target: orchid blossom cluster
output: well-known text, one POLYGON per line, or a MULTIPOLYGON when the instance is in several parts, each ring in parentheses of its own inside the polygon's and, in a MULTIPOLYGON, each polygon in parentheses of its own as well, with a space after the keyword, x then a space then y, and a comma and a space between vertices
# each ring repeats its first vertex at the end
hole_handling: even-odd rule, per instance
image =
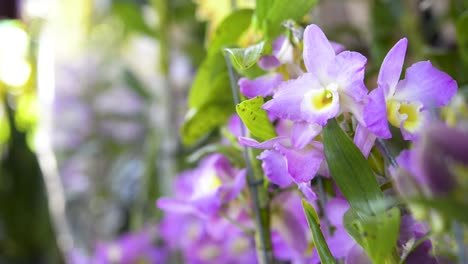
MULTIPOLYGON (((458 176, 468 163, 465 152, 468 136, 465 128, 453 128, 443 123, 437 115, 437 109, 448 105, 457 92, 457 83, 447 74, 437 69, 428 61, 417 62, 406 68, 405 78, 401 78, 408 42, 405 37, 396 43, 382 62, 376 84, 365 83, 366 57, 357 52, 345 50, 342 45, 329 41, 318 25, 308 25, 303 32, 303 45, 296 40, 281 36, 272 43, 272 53, 260 57, 257 64, 266 74, 252 79, 242 77, 238 83, 241 93, 246 99, 260 97, 268 99, 261 107, 273 125, 277 136, 262 142, 242 131, 239 117, 233 115, 227 127, 239 141, 231 143, 239 150, 243 148, 257 154, 255 158, 260 164, 269 196, 269 231, 274 259, 288 263, 320 263, 315 242, 310 234, 301 204, 303 198, 319 212, 321 228, 332 256, 348 263, 372 263, 363 249, 348 233, 344 226, 343 218, 350 205, 333 180, 325 155, 322 131, 330 120, 336 119, 347 134, 353 135, 355 144, 366 158, 370 155, 377 140, 381 145, 381 155, 392 165, 382 171, 374 170, 379 183, 395 182, 397 189, 403 197, 416 194, 422 189, 426 195, 452 193, 462 181, 458 176), (402 138, 415 148, 402 152, 396 159, 389 153, 384 141, 393 137, 402 138), (330 184, 327 192, 323 190, 323 181, 330 184), (457 165, 458 170, 451 169, 452 159, 457 165), (297 56, 299 48, 302 47, 302 56, 297 56), (438 149, 432 152, 433 143, 438 149), (413 183, 409 188, 407 182, 413 183)), ((161 231, 171 250, 180 252, 186 263, 257 263, 255 233, 254 212, 255 206, 248 188, 256 183, 248 181, 246 165, 234 164, 227 156, 217 153, 205 157, 196 168, 182 173, 176 180, 174 197, 158 199, 157 206, 166 212, 161 231)), ((433 255, 433 246, 430 240, 425 240, 409 249, 416 241, 428 235, 431 227, 420 214, 411 215, 408 210, 401 215, 396 254, 405 263, 439 263, 440 259, 433 255)), ((390 197, 395 196, 389 192, 384 193, 390 197)))

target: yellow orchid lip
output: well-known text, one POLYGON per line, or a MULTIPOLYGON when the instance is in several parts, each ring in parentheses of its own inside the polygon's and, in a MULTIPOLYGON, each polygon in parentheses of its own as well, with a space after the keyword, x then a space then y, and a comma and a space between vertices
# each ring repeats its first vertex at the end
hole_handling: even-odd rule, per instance
POLYGON ((325 108, 331 104, 333 100, 333 95, 331 91, 324 89, 321 93, 316 95, 312 97, 312 105, 313 105, 315 109, 321 109, 325 108))
POLYGON ((306 93, 305 97, 310 103, 312 109, 316 111, 319 111, 324 110, 328 108, 332 105, 334 98, 335 100, 333 92, 337 90, 337 85, 335 84, 331 84, 326 87, 327 88, 316 89, 312 90, 307 93, 306 93))
POLYGON ((390 123, 394 126, 400 128, 402 124, 404 129, 410 132, 414 132, 418 130, 422 123, 422 117, 420 113, 420 110, 422 106, 419 102, 406 103, 393 100, 387 100, 387 117, 390 123))

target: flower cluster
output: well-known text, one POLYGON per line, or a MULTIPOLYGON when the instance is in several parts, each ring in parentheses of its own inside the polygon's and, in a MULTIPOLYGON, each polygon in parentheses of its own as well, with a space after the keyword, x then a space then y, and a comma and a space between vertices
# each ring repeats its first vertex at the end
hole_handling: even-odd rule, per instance
MULTIPOLYGON (((455 181, 449 178, 442 183, 440 174, 450 175, 454 173, 447 162, 424 163, 422 168, 410 167, 417 163, 409 159, 430 160, 435 157, 429 150, 430 144, 436 144, 437 150, 457 161, 467 162, 459 146, 441 135, 451 135, 466 144, 466 134, 443 127, 426 128, 439 118, 435 113, 438 108, 448 105, 457 91, 457 83, 447 74, 434 67, 429 61, 417 62, 407 68, 404 78, 400 77, 404 64, 408 41, 404 37, 389 51, 380 68, 376 85, 365 81, 367 58, 358 52, 347 51, 342 45, 329 41, 318 25, 308 25, 303 32, 303 45, 297 45, 283 35, 272 42, 272 53, 260 57, 257 64, 266 74, 252 79, 242 77, 238 83, 241 94, 247 98, 261 97, 268 99, 262 106, 275 130, 277 136, 264 141, 242 134, 238 127, 233 134, 239 137, 233 148, 258 153, 250 170, 234 167, 222 154, 213 154, 204 158, 197 168, 184 172, 177 178, 175 197, 158 199, 158 207, 166 211, 164 232, 171 249, 180 251, 188 263, 258 263, 252 235, 258 231, 255 222, 255 201, 248 190, 257 184, 248 177, 248 173, 255 173, 256 163, 267 180, 263 185, 267 188, 269 203, 269 230, 273 257, 278 260, 294 263, 320 263, 315 242, 310 234, 301 204, 303 198, 312 205, 319 214, 322 233, 333 257, 351 263, 371 263, 369 258, 358 243, 349 235, 342 218, 351 206, 335 183, 326 159, 322 131, 330 120, 336 119, 343 130, 354 138, 354 142, 365 158, 369 156, 377 139, 382 142, 393 137, 402 138, 417 147, 410 153, 404 151, 392 166, 400 166, 411 172, 431 190, 448 192, 454 188, 455 181), (302 56, 297 56, 299 50, 302 46, 302 56), (324 182, 328 184, 325 192, 324 182)), ((428 231, 427 226, 418 222, 409 214, 403 214, 400 224, 401 233, 394 252, 409 263, 437 263, 431 252, 432 244, 427 240, 408 251, 408 245, 423 237, 428 231)), ((382 183, 390 181, 385 170, 376 176, 382 183)), ((382 151, 380 155, 393 161, 393 157, 382 151)), ((394 167, 390 169, 394 178, 399 178, 394 167)))

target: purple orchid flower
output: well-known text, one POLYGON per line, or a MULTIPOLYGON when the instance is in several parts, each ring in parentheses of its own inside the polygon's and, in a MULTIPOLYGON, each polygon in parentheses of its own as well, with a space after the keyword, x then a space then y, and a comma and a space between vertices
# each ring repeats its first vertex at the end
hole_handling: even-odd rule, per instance
POLYGON ((184 172, 178 179, 176 183, 176 198, 160 198, 157 202, 158 208, 169 211, 188 213, 193 213, 202 217, 206 217, 215 213, 225 204, 234 199, 242 190, 245 184, 245 170, 238 170, 232 167, 226 158, 219 154, 213 154, 203 159, 200 164, 196 169, 184 172))
MULTIPOLYGON (((410 150, 404 150, 397 159, 397 161, 401 168, 412 175, 416 181, 428 194, 435 195, 446 195, 453 191, 459 185, 458 178, 453 168, 455 164, 468 165, 468 157, 465 152, 468 147, 468 132, 458 128, 450 128, 441 123, 435 123, 428 126, 419 139, 415 142, 414 147, 410 150)), ((406 175, 395 174, 399 180, 406 175)), ((407 186, 402 186, 398 184, 402 187, 403 192, 407 186)))
POLYGON ((154 230, 144 230, 140 232, 126 235, 114 242, 106 244, 98 244, 96 253, 91 263, 96 264, 131 263, 138 263, 141 261, 146 261, 150 263, 164 263, 167 256, 164 249, 157 247, 153 244, 154 230))
POLYGON ((343 112, 351 112, 361 123, 362 119, 363 100, 368 90, 363 83, 365 66, 367 59, 362 55, 356 52, 346 51, 337 54, 321 29, 315 25, 309 25, 304 32, 304 46, 303 57, 307 72, 296 79, 285 82, 279 86, 272 99, 264 104, 263 108, 278 117, 296 122, 302 122, 324 126, 328 120, 343 112))
MULTIPOLYGON (((400 234, 398 242, 398 245, 404 249, 405 245, 413 243, 417 240, 421 238, 430 231, 426 223, 422 222, 416 222, 411 215, 404 215, 401 219, 400 230, 400 234)), ((406 263, 411 264, 425 263, 432 264, 437 264, 438 262, 435 257, 431 255, 432 243, 429 239, 423 242, 410 253, 406 259, 406 263)))
POLYGON ((276 259, 283 261, 290 261, 290 263, 308 263, 305 261, 311 257, 311 252, 307 250, 312 240, 305 216, 303 210, 301 201, 302 199, 301 195, 296 191, 289 191, 280 194, 273 199, 271 204, 272 212, 271 221, 273 252, 276 259))
MULTIPOLYGON (((184 263, 203 264, 210 263, 250 263, 255 264, 257 261, 253 238, 245 233, 226 219, 214 214, 208 218, 204 219, 191 215, 180 213, 168 212, 165 216, 160 226, 162 236, 171 250, 181 252, 184 259, 184 263)), ((227 214, 240 223, 244 222, 238 215, 233 216, 233 213, 237 214, 237 210, 228 210, 227 214)), ((249 217, 245 217, 249 221, 251 221, 249 217)))
POLYGON ((405 79, 400 81, 400 76, 404 62, 407 45, 407 39, 403 38, 389 51, 382 64, 378 78, 378 88, 374 90, 369 94, 368 103, 364 109, 364 120, 369 130, 379 137, 387 139, 391 137, 388 122, 394 126, 401 129, 404 139, 409 140, 413 140, 418 132, 423 126, 425 119, 425 115, 428 109, 447 105, 457 90, 457 83, 449 75, 434 68, 429 61, 418 62, 414 64, 406 70, 405 79))
POLYGON ((264 142, 260 143, 250 138, 240 137, 239 141, 242 145, 265 150, 257 158, 262 161, 262 168, 267 178, 273 183, 283 188, 288 186, 295 182, 309 201, 315 200, 316 196, 310 187, 309 183, 315 176, 319 170, 324 159, 323 146, 321 142, 313 141, 301 149, 294 148, 289 137, 280 136, 264 142))

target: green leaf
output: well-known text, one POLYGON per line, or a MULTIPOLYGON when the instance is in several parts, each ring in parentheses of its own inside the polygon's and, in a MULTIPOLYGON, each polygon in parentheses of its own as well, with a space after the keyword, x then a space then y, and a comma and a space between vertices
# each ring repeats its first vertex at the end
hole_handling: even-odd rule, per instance
POLYGON ((321 261, 321 263, 328 264, 336 263, 336 262, 331 253, 325 240, 320 228, 320 224, 318 216, 313 207, 309 204, 303 199, 302 202, 303 207, 307 220, 310 229, 312 233, 313 239, 314 242, 321 261))
MULTIPOLYGON (((260 1, 261 6, 260 8, 262 11, 262 8, 268 9, 268 13, 265 19, 259 21, 260 24, 268 39, 272 39, 281 33, 284 29, 281 25, 282 22, 288 19, 297 20, 301 19, 305 15, 318 3, 318 0, 291 0, 287 1, 281 0, 282 1, 260 1), (263 5, 267 5, 264 8, 263 5)), ((258 15, 259 15, 257 11, 257 17, 261 19, 258 15)))
POLYGON ((225 51, 229 53, 232 63, 242 70, 245 70, 253 66, 258 60, 262 54, 265 42, 264 41, 254 45, 250 46, 244 49, 245 48, 226 48, 225 51))
POLYGON ((142 10, 140 10, 140 6, 134 3, 123 1, 115 1, 112 5, 112 11, 118 18, 124 22, 125 26, 128 31, 136 31, 150 35, 154 35, 156 33, 148 27, 143 18, 142 14, 142 10))
POLYGON ((262 22, 263 21, 267 18, 268 12, 270 8, 274 3, 277 0, 256 0, 255 11, 255 16, 257 20, 258 21, 262 22))
POLYGON ((191 87, 188 100, 189 110, 192 114, 186 120, 181 129, 182 135, 182 142, 188 145, 193 143, 210 131, 226 122, 230 114, 234 112, 233 100, 227 68, 225 59, 222 52, 222 48, 235 44, 241 35, 251 25, 252 10, 238 10, 229 15, 220 25, 214 35, 209 47, 207 56, 201 64, 191 87), (215 113, 213 109, 218 109, 219 113, 215 113), (210 121, 206 122, 205 118, 210 121))
POLYGON ((343 222, 347 231, 366 252, 371 259, 373 263, 388 263, 387 260, 394 258, 394 251, 399 234, 400 222, 400 211, 396 206, 391 209, 375 216, 365 216, 359 215, 352 209, 348 210, 344 217, 343 222))
POLYGON ((458 39, 459 48, 461 56, 465 64, 468 65, 468 33, 466 29, 468 28, 468 10, 467 10, 459 17, 456 23, 457 41, 458 39))
POLYGON ((227 101, 229 100, 233 102, 226 62, 221 52, 209 58, 208 58, 202 63, 196 76, 192 84, 189 94, 189 108, 199 108, 214 101, 227 101))
POLYGON ((455 219, 459 221, 468 225, 468 214, 465 212, 468 212, 468 205, 462 201, 457 200, 449 197, 438 197, 436 198, 415 198, 409 199, 409 202, 420 205, 425 207, 429 210, 430 209, 435 209, 442 216, 447 219, 455 219))
POLYGON ((273 126, 269 120, 266 111, 261 108, 264 103, 263 97, 259 96, 242 102, 236 106, 236 111, 241 119, 252 135, 261 141, 264 141, 276 137, 276 133, 273 126))
POLYGON ((228 45, 236 43, 244 31, 251 25, 252 19, 253 11, 249 9, 242 9, 234 12, 224 19, 218 27, 214 34, 211 42, 209 43, 208 56, 211 56, 219 52, 228 45))
POLYGON ((196 163, 205 156, 211 154, 215 153, 219 153, 226 157, 232 164, 238 167, 245 167, 245 161, 243 156, 240 150, 228 145, 218 144, 210 144, 199 149, 187 157, 187 161, 191 163, 196 163))
POLYGON ((340 127, 335 119, 330 119, 324 128, 323 135, 324 150, 327 162, 332 176, 335 180, 340 190, 351 206, 357 213, 368 215, 378 214, 383 208, 383 195, 380 189, 377 181, 367 161, 360 151, 340 127))
POLYGON ((186 145, 190 145, 194 143, 199 139, 215 128, 224 124, 231 114, 230 108, 223 105, 211 104, 197 110, 191 110, 188 114, 184 123, 181 128, 182 142, 186 145))

